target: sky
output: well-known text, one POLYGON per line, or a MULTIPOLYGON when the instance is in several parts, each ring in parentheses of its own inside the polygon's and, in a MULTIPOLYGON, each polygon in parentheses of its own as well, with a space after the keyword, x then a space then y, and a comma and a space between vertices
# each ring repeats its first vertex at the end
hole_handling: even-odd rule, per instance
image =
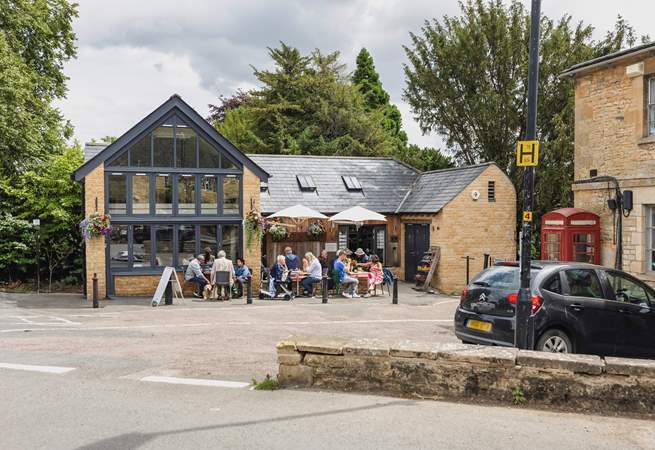
MULTIPOLYGON (((353 70, 356 54, 365 46, 372 55, 384 86, 402 113, 404 126, 410 142, 423 146, 442 147, 442 141, 436 134, 423 135, 402 96, 405 80, 402 66, 406 59, 402 45, 409 45, 409 32, 418 32, 426 19, 458 14, 459 6, 456 0, 190 0, 184 2, 165 0, 79 0, 79 17, 74 21, 78 50, 77 58, 66 63, 65 72, 69 78, 67 98, 57 103, 64 115, 75 126, 75 138, 83 143, 106 135, 119 136, 176 92, 203 116, 207 115, 209 103, 216 103, 219 93, 228 96, 237 90, 258 87, 251 65, 260 69, 272 66, 266 47, 275 47, 282 41, 307 53, 316 47, 325 52, 338 50, 349 71, 353 70)), ((554 18, 566 14, 595 26, 598 38, 611 28, 619 13, 641 34, 655 34, 652 28, 653 6, 650 0, 624 0, 620 2, 600 0, 542 0, 542 12, 554 18)), ((529 8, 530 0, 523 3, 529 8)))

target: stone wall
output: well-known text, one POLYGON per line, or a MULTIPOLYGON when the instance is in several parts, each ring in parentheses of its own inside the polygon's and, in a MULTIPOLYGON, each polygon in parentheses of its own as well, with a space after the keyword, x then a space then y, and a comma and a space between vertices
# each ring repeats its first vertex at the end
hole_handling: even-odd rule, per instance
POLYGON ((655 361, 579 355, 567 355, 519 350, 512 348, 451 344, 434 345, 411 342, 388 343, 369 339, 350 340, 334 338, 303 336, 291 336, 277 344, 279 368, 278 380, 285 387, 295 386, 383 394, 405 397, 440 399, 459 399, 490 402, 511 405, 514 399, 513 390, 520 390, 528 406, 548 405, 557 408, 600 413, 626 412, 646 414, 655 414, 655 361))
MULTIPOLYGON (((244 218, 254 207, 257 211, 261 211, 260 202, 260 179, 252 172, 244 166, 243 179, 243 208, 244 218)), ((252 278, 253 296, 257 294, 261 277, 261 246, 259 242, 252 242, 249 246, 244 229, 243 235, 244 257, 246 263, 252 272, 252 278)))
MULTIPOLYGON (((86 273, 87 297, 91 299, 92 293, 92 282, 93 274, 96 273, 98 278, 98 297, 101 299, 106 297, 106 280, 105 247, 105 237, 97 237, 89 240, 85 241, 86 273)), ((86 176, 84 180, 84 212, 86 217, 95 212, 104 213, 104 166, 102 163, 86 176)))
POLYGON ((400 272, 404 278, 405 263, 404 259, 405 249, 405 224, 421 222, 430 224, 430 246, 441 246, 441 257, 436 275, 433 279, 432 286, 446 293, 459 293, 466 283, 466 261, 462 258, 468 255, 476 259, 470 261, 470 277, 483 269, 485 253, 497 258, 508 260, 516 260, 516 194, 513 184, 505 174, 496 165, 491 165, 438 213, 431 215, 403 215, 400 237, 402 254, 400 272), (495 181, 495 202, 488 201, 487 193, 489 181, 495 181), (480 198, 474 201, 470 195, 473 190, 480 191, 480 198))
MULTIPOLYGON (((634 209, 630 217, 624 220, 623 253, 624 269, 647 281, 655 282, 655 274, 646 265, 645 209, 647 205, 655 205, 655 136, 648 136, 646 114, 647 80, 655 75, 655 56, 629 56, 612 64, 582 72, 575 77, 575 180, 589 179, 591 170, 597 170, 598 176, 607 175, 618 178, 622 189, 633 189, 634 209), (644 75, 629 78, 626 74, 626 67, 639 62, 644 62, 644 75)), ((601 217, 601 260, 604 265, 614 266, 615 250, 613 216, 606 204, 607 199, 614 196, 607 183, 573 185, 575 206, 594 212, 601 217)))
MULTIPOLYGON (((130 275, 114 275, 114 285, 115 295, 119 297, 128 296, 144 296, 148 297, 154 294, 161 278, 161 274, 139 274, 138 272, 130 275)), ((177 276, 182 286, 185 297, 191 297, 195 290, 195 284, 185 282, 184 272, 177 270, 177 276)))

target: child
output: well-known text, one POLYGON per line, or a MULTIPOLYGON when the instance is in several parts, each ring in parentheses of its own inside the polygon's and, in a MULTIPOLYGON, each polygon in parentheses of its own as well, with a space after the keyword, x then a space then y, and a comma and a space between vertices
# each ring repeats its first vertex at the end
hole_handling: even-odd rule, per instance
POLYGON ((365 297, 370 297, 374 291, 376 285, 381 285, 383 282, 383 267, 378 256, 374 254, 371 258, 371 264, 369 268, 368 291, 365 297))

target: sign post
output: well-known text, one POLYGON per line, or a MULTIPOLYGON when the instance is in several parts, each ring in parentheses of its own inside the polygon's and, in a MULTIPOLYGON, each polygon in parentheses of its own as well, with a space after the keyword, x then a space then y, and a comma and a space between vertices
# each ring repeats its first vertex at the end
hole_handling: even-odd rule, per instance
POLYGON ((529 55, 527 116, 526 131, 526 140, 519 143, 517 147, 517 165, 521 164, 525 167, 523 183, 524 203, 522 218, 522 236, 520 262, 520 287, 516 309, 515 332, 515 346, 521 349, 533 348, 534 334, 531 326, 532 298, 530 284, 532 221, 533 200, 534 192, 534 168, 538 163, 538 143, 536 139, 538 79, 539 62, 540 16, 541 0, 531 0, 531 21, 529 55))
POLYGON ((40 220, 41 219, 37 218, 32 221, 34 227, 36 227, 36 235, 37 233, 36 240, 36 290, 38 295, 40 292, 40 220))

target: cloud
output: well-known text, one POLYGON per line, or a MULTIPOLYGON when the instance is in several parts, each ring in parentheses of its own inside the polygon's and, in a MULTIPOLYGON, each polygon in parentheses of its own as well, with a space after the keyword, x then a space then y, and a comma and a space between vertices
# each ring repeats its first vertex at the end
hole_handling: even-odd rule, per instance
MULTIPOLYGON (((81 0, 80 16, 75 25, 79 45, 78 58, 68 63, 65 70, 70 79, 68 97, 59 106, 76 127, 75 136, 82 141, 109 134, 120 135, 172 94, 177 92, 203 115, 207 113, 207 104, 214 102, 219 94, 229 95, 237 89, 257 86, 251 67, 265 68, 271 66, 266 47, 276 47, 280 40, 308 52, 315 48, 325 51, 341 50, 343 60, 352 71, 357 51, 366 46, 373 56, 384 86, 400 109, 411 142, 421 145, 442 145, 438 136, 423 136, 401 96, 404 83, 402 67, 405 57, 402 45, 409 43, 408 32, 418 32, 425 19, 457 14, 459 10, 456 0, 300 0, 256 1, 198 0, 183 2, 168 0, 114 0, 108 3, 91 0, 81 0)), ((610 28, 619 12, 640 30, 647 30, 649 25, 643 2, 623 2, 620 12, 615 3, 586 0, 576 1, 550 0, 544 3, 544 13, 558 17, 568 10, 575 18, 596 24, 601 33, 610 28)))

